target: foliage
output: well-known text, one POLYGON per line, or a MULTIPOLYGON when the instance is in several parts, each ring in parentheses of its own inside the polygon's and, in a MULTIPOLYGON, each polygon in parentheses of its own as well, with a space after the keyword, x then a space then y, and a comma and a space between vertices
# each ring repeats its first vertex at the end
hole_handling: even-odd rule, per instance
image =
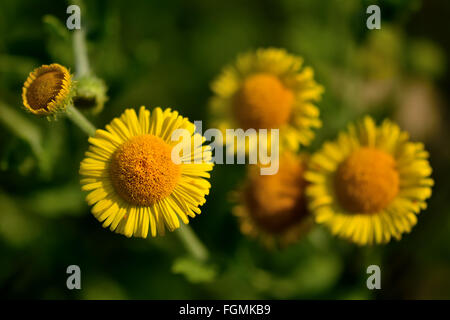
POLYGON ((21 110, 21 87, 29 72, 38 65, 58 62, 75 70, 70 33, 65 27, 67 2, 57 1, 3 0, 0 4, 0 273, 0 295, 8 298, 155 299, 235 298, 240 299, 263 298, 289 299, 308 298, 366 299, 377 298, 450 298, 450 203, 448 199, 450 173, 446 126, 449 82, 448 61, 450 50, 447 29, 435 16, 450 16, 450 3, 435 1, 382 1, 382 30, 369 31, 365 26, 367 1, 296 1, 178 1, 87 1, 81 18, 87 29, 88 51, 92 68, 108 85, 108 100, 101 114, 89 117, 98 127, 103 126, 126 107, 155 106, 174 107, 191 120, 208 120, 207 105, 211 92, 208 85, 224 65, 234 60, 237 54, 254 48, 270 46, 282 47, 305 58, 305 62, 316 70, 316 80, 327 89, 319 105, 324 125, 310 149, 315 150, 349 122, 368 112, 379 120, 384 117, 394 118, 416 139, 424 140, 430 153, 436 184, 428 209, 420 216, 418 225, 400 241, 383 246, 360 248, 332 237, 319 226, 299 243, 281 250, 268 250, 239 232, 237 221, 230 213, 229 192, 241 184, 244 167, 238 165, 216 166, 211 180, 212 189, 200 216, 192 221, 192 227, 211 252, 211 260, 206 265, 185 256, 185 251, 173 234, 154 239, 128 239, 103 229, 90 213, 79 187, 79 164, 88 145, 85 135, 64 118, 54 122, 35 118, 21 110), (383 290, 377 292, 366 289, 366 267, 372 264, 381 265, 383 290), (79 265, 83 273, 82 290, 67 291, 65 269, 72 264, 79 265), (416 85, 411 93, 427 92, 417 107, 426 115, 415 122, 407 108, 411 84, 416 85))

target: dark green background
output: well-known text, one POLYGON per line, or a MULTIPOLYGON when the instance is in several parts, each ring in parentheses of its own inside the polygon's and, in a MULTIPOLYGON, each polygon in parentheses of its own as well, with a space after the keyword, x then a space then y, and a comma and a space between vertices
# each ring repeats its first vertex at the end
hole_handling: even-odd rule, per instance
POLYGON ((62 1, 2 1, 0 7, 0 296, 4 298, 78 298, 183 299, 187 298, 240 299, 266 298, 283 299, 450 298, 450 229, 448 121, 449 55, 448 19, 450 15, 450 4, 446 1, 338 1, 291 0, 271 1, 218 1, 202 0, 180 1, 89 1, 82 11, 82 23, 86 27, 90 62, 95 73, 107 82, 109 99, 102 114, 90 119, 100 128, 128 107, 172 107, 192 120, 208 121, 209 84, 225 64, 232 62, 238 53, 266 46, 282 47, 304 57, 306 64, 314 68, 317 81, 326 88, 319 106, 324 124, 309 151, 314 151, 327 139, 331 139, 349 122, 369 113, 378 120, 389 117, 399 122, 414 138, 425 142, 430 154, 436 183, 428 208, 419 217, 419 224, 403 240, 386 245, 362 248, 334 238, 323 227, 317 227, 299 243, 280 251, 267 251, 256 242, 240 234, 236 220, 231 214, 228 193, 241 184, 244 166, 216 165, 212 175, 212 188, 200 215, 190 224, 211 252, 211 260, 206 267, 185 259, 186 251, 173 234, 155 239, 128 239, 102 228, 91 214, 79 186, 78 168, 88 144, 86 136, 65 118, 55 122, 35 118, 21 110, 21 87, 29 72, 39 65, 58 62, 74 70, 71 33, 57 24, 65 26, 67 2, 62 1), (383 290, 371 291, 366 288, 366 269, 371 264, 381 265, 383 290), (370 31, 366 28, 366 7, 374 2, 381 6, 382 29, 370 31), (72 264, 80 265, 82 273, 82 290, 69 291, 66 287, 66 267, 72 264), (184 265, 193 263, 187 275, 173 273, 173 265, 184 265))

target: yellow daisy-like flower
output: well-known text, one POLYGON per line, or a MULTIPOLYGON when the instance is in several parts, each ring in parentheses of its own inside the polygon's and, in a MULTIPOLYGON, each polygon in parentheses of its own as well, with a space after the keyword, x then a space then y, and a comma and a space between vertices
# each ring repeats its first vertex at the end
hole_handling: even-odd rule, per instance
POLYGON ((68 70, 63 66, 55 63, 50 65, 43 65, 30 73, 23 86, 22 93, 23 104, 27 111, 37 115, 53 115, 60 111, 64 110, 70 101, 73 95, 73 86, 72 77, 68 70))
POLYGON ((165 226, 172 231, 180 226, 179 218, 185 224, 189 223, 188 216, 193 217, 201 212, 199 208, 206 201, 205 197, 209 192, 210 184, 206 179, 211 175, 207 172, 213 169, 210 147, 202 145, 205 140, 199 133, 194 134, 195 126, 188 119, 181 116, 175 110, 155 108, 152 113, 141 106, 138 116, 133 109, 127 109, 120 118, 115 118, 104 130, 98 129, 94 137, 89 138, 90 146, 85 159, 81 162, 80 173, 83 177, 81 181, 82 189, 90 192, 86 198, 89 205, 93 205, 92 213, 103 225, 111 230, 129 237, 133 236, 146 238, 149 230, 153 238, 158 234, 164 234, 165 226), (181 143, 191 143, 191 153, 180 155, 181 164, 172 161, 172 148, 179 143, 172 140, 172 133, 177 129, 186 129, 190 134, 190 141, 181 141, 181 143))
POLYGON ((309 199, 309 208, 314 215, 316 222, 325 224, 333 234, 352 241, 360 245, 365 245, 387 243, 393 238, 400 240, 403 233, 410 232, 412 227, 417 223, 417 214, 427 206, 425 200, 431 196, 431 188, 434 182, 430 177, 432 170, 427 159, 429 155, 422 143, 409 142, 409 135, 387 119, 378 128, 372 118, 366 117, 356 125, 350 125, 347 132, 342 132, 338 137, 337 141, 325 143, 322 149, 312 156, 306 178, 310 183, 306 192, 309 199))
POLYGON ((259 164, 249 167, 248 176, 242 188, 233 195, 238 204, 233 209, 233 214, 239 218, 241 232, 254 238, 258 238, 268 247, 273 247, 277 245, 285 246, 296 241, 308 230, 312 223, 306 204, 305 193, 306 183, 304 176, 308 157, 306 155, 298 156, 288 152, 284 152, 280 159, 278 172, 273 175, 261 175, 259 164))
POLYGON ((225 68, 222 73, 212 84, 212 89, 215 95, 211 100, 211 107, 212 113, 216 120, 216 126, 224 132, 229 128, 256 129, 280 129, 281 145, 286 146, 292 150, 298 150, 299 144, 308 145, 314 136, 313 129, 320 127, 319 110, 313 103, 319 100, 324 88, 315 82, 313 70, 308 67, 302 68, 302 58, 291 55, 282 49, 268 48, 270 49, 262 49, 239 56, 234 64, 225 68))

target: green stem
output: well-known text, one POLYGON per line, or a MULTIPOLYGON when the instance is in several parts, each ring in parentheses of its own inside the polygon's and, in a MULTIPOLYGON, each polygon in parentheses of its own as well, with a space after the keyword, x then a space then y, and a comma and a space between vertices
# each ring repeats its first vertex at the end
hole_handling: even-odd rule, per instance
MULTIPOLYGON (((72 40, 75 62, 76 78, 79 78, 90 73, 90 68, 87 50, 85 35, 85 29, 82 25, 81 28, 73 31, 73 36, 72 40)), ((80 7, 82 12, 86 11, 85 10, 84 2, 81 0, 72 0, 68 2, 69 6, 71 3, 80 7)))
POLYGON ((73 40, 74 55, 75 57, 76 74, 77 78, 79 78, 90 73, 90 69, 85 39, 85 33, 83 27, 82 29, 74 31, 73 40))
POLYGON ((86 118, 84 116, 78 109, 73 106, 73 104, 69 104, 69 105, 66 109, 66 113, 68 118, 87 134, 90 136, 94 136, 96 131, 96 129, 94 125, 86 118))
POLYGON ((183 225, 175 232, 188 251, 196 258, 201 261, 204 261, 208 259, 209 254, 206 248, 203 244, 198 238, 192 229, 189 225, 183 225))

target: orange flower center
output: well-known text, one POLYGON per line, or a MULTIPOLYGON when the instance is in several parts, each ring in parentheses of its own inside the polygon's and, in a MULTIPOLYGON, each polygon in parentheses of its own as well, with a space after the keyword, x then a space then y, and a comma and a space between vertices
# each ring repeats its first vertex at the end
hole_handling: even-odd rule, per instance
POLYGON ((114 187, 117 193, 127 201, 135 205, 144 206, 149 206, 160 200, 164 199, 172 193, 181 175, 181 167, 173 162, 171 158, 171 152, 172 148, 160 138, 149 134, 137 136, 122 144, 113 155, 110 165, 110 173, 114 187))
POLYGON ((62 88, 62 85, 64 77, 64 73, 57 71, 53 70, 42 74, 32 81, 27 91, 26 95, 29 106, 34 110, 47 109, 48 104, 53 100, 54 100, 62 88))
POLYGON ((257 174, 251 178, 245 193, 246 202, 249 208, 249 213, 256 224, 268 232, 276 234, 281 233, 303 218, 306 214, 306 208, 304 196, 305 182, 303 177, 304 169, 302 163, 297 159, 293 157, 284 157, 277 174, 271 175, 261 175, 257 174))
POLYGON ((254 128, 255 129, 265 129, 278 128, 282 125, 288 122, 290 116, 294 98, 292 91, 286 88, 277 77, 269 74, 260 73, 251 76, 244 81, 241 88, 235 95, 233 105, 233 111, 239 125, 244 129, 254 128))
POLYGON ((392 156, 383 151, 372 148, 363 147, 353 152, 345 161, 343 161, 339 166, 335 176, 335 187, 340 204, 348 211, 356 213, 375 213, 387 207, 397 195, 399 191, 399 174, 396 168, 396 163, 392 156))

